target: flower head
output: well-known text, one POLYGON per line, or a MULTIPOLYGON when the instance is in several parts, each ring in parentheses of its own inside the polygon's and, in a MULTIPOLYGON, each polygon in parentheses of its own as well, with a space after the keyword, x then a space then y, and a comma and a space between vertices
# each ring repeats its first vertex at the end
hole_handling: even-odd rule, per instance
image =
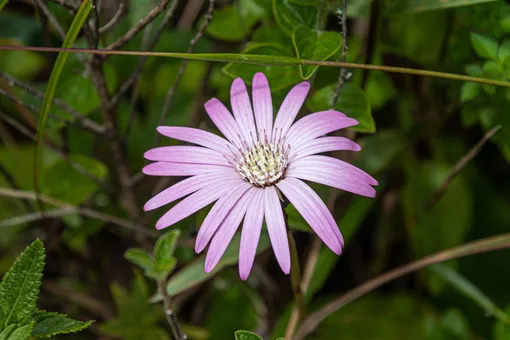
POLYGON ((285 222, 278 190, 290 201, 322 240, 333 252, 340 254, 344 244, 343 238, 333 217, 318 195, 303 180, 319 183, 368 197, 374 197, 377 181, 365 172, 343 161, 318 154, 338 150, 360 151, 360 146, 347 138, 325 135, 334 131, 356 125, 357 121, 337 111, 323 111, 310 114, 293 123, 310 89, 309 82, 302 82, 291 89, 282 104, 273 123, 273 111, 270 87, 264 74, 258 73, 253 77, 252 96, 253 107, 246 87, 242 79, 235 79, 231 88, 231 103, 233 116, 218 99, 211 99, 204 105, 208 115, 226 139, 209 132, 193 128, 160 126, 157 130, 163 135, 200 146, 170 146, 156 148, 145 152, 145 158, 155 162, 143 168, 144 174, 158 176, 190 176, 158 194, 146 203, 144 210, 151 210, 184 198, 161 217, 156 224, 157 230, 168 227, 216 201, 199 230, 196 241, 195 249, 199 254, 209 244, 205 267, 206 272, 211 271, 219 261, 243 219, 240 249, 239 269, 242 280, 248 278, 254 259, 264 219, 274 252, 282 270, 288 275, 290 268, 290 255, 285 222))

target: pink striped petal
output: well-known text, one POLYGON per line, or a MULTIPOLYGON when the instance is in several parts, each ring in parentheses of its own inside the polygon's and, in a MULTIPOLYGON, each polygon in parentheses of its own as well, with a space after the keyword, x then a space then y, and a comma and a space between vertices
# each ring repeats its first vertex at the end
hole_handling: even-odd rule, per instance
POLYGON ((211 184, 212 183, 221 181, 225 178, 231 178, 238 177, 238 174, 234 172, 216 172, 214 173, 210 173, 198 175, 185 179, 162 191, 149 200, 144 206, 144 210, 147 211, 153 210, 197 191, 211 184))
POLYGON ((235 171, 230 165, 228 166, 208 164, 196 164, 180 163, 160 162, 156 162, 145 166, 142 170, 144 174, 154 176, 189 176, 207 173, 216 172, 230 172, 235 171))
POLYGON ((289 153, 289 161, 291 161, 303 158, 307 156, 326 152, 343 150, 354 151, 358 151, 362 148, 356 143, 347 138, 341 137, 331 136, 326 137, 321 137, 300 145, 296 147, 291 149, 289 153))
POLYGON ((144 154, 145 158, 152 161, 160 161, 178 163, 212 164, 230 166, 230 165, 224 155, 220 152, 208 148, 193 146, 167 146, 151 149, 144 154))
POLYGON ((285 274, 289 274, 291 265, 290 254, 285 222, 280 201, 278 195, 274 186, 269 186, 264 189, 264 202, 265 218, 270 239, 277 260, 282 270, 285 274))
POLYGON ((222 197, 220 197, 206 217, 201 226, 196 239, 195 248, 195 252, 200 253, 205 248, 215 233, 222 222, 242 196, 246 193, 247 190, 254 186, 249 183, 244 181, 240 183, 230 191, 226 192, 222 197))
POLYGON ((315 232, 328 247, 335 253, 340 255, 343 245, 343 241, 337 225, 333 217, 321 199, 310 187, 300 180, 293 178, 286 178, 276 185, 295 207, 315 232))
POLYGON ((249 205, 244 221, 241 238, 239 256, 239 270, 241 280, 246 280, 251 271, 255 257, 262 227, 264 215, 264 189, 257 189, 252 200, 252 204, 249 205))
POLYGON ((204 106, 208 114, 213 122, 217 127, 225 136, 226 138, 240 148, 242 147, 241 138, 242 137, 241 130, 239 126, 232 115, 224 105, 218 99, 214 98, 206 102, 204 106))
POLYGON ((280 108, 276 117, 273 129, 273 135, 272 133, 273 140, 281 136, 285 136, 295 119, 305 100, 310 88, 310 82, 302 82, 291 89, 284 100, 280 108))
POLYGON ((253 142, 257 140, 254 118, 250 100, 245 83, 241 78, 237 78, 232 83, 230 95, 231 104, 235 119, 243 133, 245 141, 247 141, 249 145, 253 145, 253 142))
POLYGON ((173 207, 158 220, 155 227, 159 230, 170 226, 178 222, 210 204, 216 200, 226 192, 232 189, 232 187, 243 181, 241 178, 236 178, 213 183, 187 197, 178 203, 173 207))
POLYGON ((257 191, 255 187, 251 187, 252 190, 249 190, 237 203, 232 209, 213 238, 206 257, 205 266, 204 271, 208 273, 213 270, 223 255, 232 239, 244 216, 248 207, 252 202, 254 195, 257 191))
POLYGON ((252 83, 252 94, 255 117, 259 139, 261 139, 266 135, 268 140, 271 140, 273 124, 273 113, 272 100, 270 88, 268 81, 263 72, 259 72, 254 75, 252 83))
POLYGON ((182 141, 200 145, 220 152, 223 154, 230 154, 230 147, 229 149, 230 142, 225 139, 210 132, 198 129, 186 127, 161 126, 156 129, 162 135, 182 141))
POLYGON ((337 130, 356 125, 359 123, 356 120, 345 116, 342 112, 332 111, 324 111, 313 113, 302 118, 291 127, 287 135, 286 143, 290 144, 292 148, 294 148, 303 143, 337 130))

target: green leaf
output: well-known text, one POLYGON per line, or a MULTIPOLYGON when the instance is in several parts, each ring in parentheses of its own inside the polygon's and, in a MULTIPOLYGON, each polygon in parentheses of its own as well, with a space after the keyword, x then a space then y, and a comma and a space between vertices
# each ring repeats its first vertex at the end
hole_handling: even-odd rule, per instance
MULTIPOLYGON (((341 48, 342 38, 340 34, 336 32, 327 31, 327 32, 314 29, 304 26, 298 26, 293 32, 292 37, 295 50, 297 57, 303 59, 316 60, 321 61, 326 60, 336 53, 341 48)), ((300 65, 301 76, 305 79, 310 78, 318 67, 315 65, 300 65)))
POLYGON ((317 16, 318 6, 306 6, 295 3, 289 0, 273 0, 273 10, 275 18, 282 29, 288 36, 291 36, 295 28, 302 25, 314 28, 317 26, 317 16))
POLYGON ((14 324, 12 324, 4 328, 3 330, 0 334, 0 340, 6 340, 10 337, 9 336, 16 327, 18 325, 14 324))
MULTIPOLYGON (((167 293, 172 296, 191 288, 213 277, 218 272, 225 267, 232 265, 238 262, 239 246, 240 239, 239 235, 236 235, 229 245, 222 258, 211 273, 204 273, 205 256, 201 256, 201 257, 173 275, 168 282, 167 293)), ((269 239, 266 233, 262 233, 259 242, 257 253, 261 252, 269 247, 269 239)))
POLYGON ((362 151, 358 153, 354 164, 370 174, 375 174, 380 172, 387 168, 391 163, 404 148, 407 143, 408 143, 399 131, 391 130, 380 130, 377 134, 365 137, 359 141, 362 151))
MULTIPOLYGON (((39 160, 46 123, 55 93, 61 74, 70 52, 60 52, 55 63, 48 82, 43 101, 41 113, 39 120, 37 129, 36 146, 34 157, 34 174, 37 174, 39 170, 39 160)), ((71 48, 88 16, 89 13, 92 8, 92 3, 88 0, 83 0, 75 16, 62 45, 63 48, 71 48)), ((37 176, 34 176, 34 185, 36 192, 38 191, 37 176)))
POLYGON ((476 33, 471 33, 470 37, 472 45, 476 52, 479 57, 486 59, 497 60, 498 58, 498 44, 496 40, 476 33))
POLYGON ((43 272, 45 255, 44 247, 41 241, 38 239, 27 247, 14 263, 4 277, 0 285, 0 305, 3 311, 4 318, 3 323, 6 327, 11 324, 22 324, 28 321, 35 311, 43 272))
POLYGON ((60 334, 76 333, 89 327, 94 322, 92 321, 83 322, 71 319, 66 315, 52 312, 38 311, 34 317, 35 325, 31 334, 35 337, 51 337, 60 334))
POLYGON ((425 0, 388 0, 384 2, 386 6, 385 11, 388 15, 394 15, 403 13, 407 13, 428 11, 444 9, 456 7, 467 6, 495 1, 495 0, 425 0))
MULTIPOLYGON (((350 83, 346 83, 341 89, 338 98, 336 109, 350 117, 358 120, 359 125, 353 127, 352 129, 359 132, 367 133, 371 133, 375 132, 375 123, 373 119, 370 105, 367 97, 364 91, 359 87, 350 83)), ((332 84, 316 91, 310 100, 308 104, 312 111, 319 111, 328 110, 332 107, 334 94, 336 90, 336 84, 332 84)))
MULTIPOLYGON (((265 66, 261 65, 250 65, 234 63, 228 63, 223 69, 224 72, 232 77, 240 77, 250 84, 253 77, 257 72, 263 72, 268 79, 272 92, 297 83, 300 79, 298 67, 290 65, 291 66, 275 66, 269 65, 265 66)), ((263 55, 283 57, 287 56, 292 58, 292 52, 284 46, 272 43, 262 43, 260 44, 252 44, 242 53, 258 54, 263 55)))
POLYGON ((33 321, 32 323, 23 326, 15 329, 9 336, 6 340, 28 340, 30 337, 34 325, 33 321))
POLYGON ((510 39, 505 39, 501 44, 499 47, 498 53, 498 57, 499 61, 506 65, 508 65, 510 62, 510 39))
POLYGON ((154 258, 157 263, 164 261, 173 256, 177 245, 177 242, 180 236, 181 231, 177 229, 165 233, 158 239, 154 248, 154 258))
POLYGON ((160 277, 158 276, 155 263, 153 259, 145 250, 138 248, 130 248, 124 253, 124 257, 131 262, 143 269, 146 275, 152 278, 157 279, 160 277))
POLYGON ((262 340, 264 339, 255 333, 243 330, 239 330, 235 332, 235 339, 238 340, 262 340))
POLYGON ((467 83, 464 83, 461 89, 461 91, 460 98, 462 102, 466 102, 475 99, 480 93, 482 88, 481 84, 477 83, 469 82, 465 82, 467 83))
MULTIPOLYGON (((494 340, 509 340, 510 338, 510 325, 508 322, 504 322, 500 320, 498 320, 495 325, 494 330, 494 340)), ((510 306, 509 306, 505 309, 506 315, 510 315, 510 306)))
POLYGON ((0 12, 3 8, 6 4, 7 4, 8 0, 0 0, 0 12))
POLYGON ((252 23, 248 22, 243 22, 243 19, 238 8, 231 6, 227 6, 225 7, 214 11, 214 14, 212 19, 206 30, 207 34, 217 39, 232 42, 240 42, 248 35, 248 29, 252 23))
POLYGON ((493 301, 477 287, 466 278, 449 266, 442 264, 436 264, 428 268, 434 273, 443 279, 464 295, 470 298, 488 313, 488 315, 493 315, 502 322, 508 323, 510 319, 493 301))

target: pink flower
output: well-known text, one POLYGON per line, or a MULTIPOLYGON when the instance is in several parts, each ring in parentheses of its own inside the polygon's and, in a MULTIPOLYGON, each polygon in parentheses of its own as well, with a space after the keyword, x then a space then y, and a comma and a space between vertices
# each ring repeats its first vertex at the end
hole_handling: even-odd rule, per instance
POLYGON ((156 162, 144 167, 143 172, 148 175, 159 176, 191 176, 158 194, 147 202, 144 210, 152 210, 187 196, 168 211, 157 221, 156 228, 161 229, 168 227, 216 201, 197 234, 195 249, 198 254, 209 244, 204 271, 209 272, 217 265, 244 217, 241 237, 239 265, 240 276, 244 281, 251 271, 263 223, 265 221, 276 258, 284 273, 290 273, 290 255, 285 222, 278 191, 282 193, 295 207, 327 246, 336 254, 340 254, 344 245, 344 240, 332 215, 320 198, 303 180, 319 183, 368 197, 374 197, 376 193, 373 186, 379 183, 365 172, 341 160, 316 154, 339 150, 360 151, 360 146, 348 139, 334 136, 324 137, 328 133, 359 124, 356 120, 336 111, 323 111, 310 114, 293 123, 304 102, 310 87, 309 82, 302 82, 291 89, 281 106, 274 121, 270 88, 264 73, 257 73, 253 79, 252 94, 253 108, 245 83, 239 78, 234 80, 231 89, 231 104, 234 115, 217 99, 213 98, 204 105, 211 119, 227 139, 199 129, 183 127, 157 127, 158 132, 168 137, 195 144, 200 146, 173 146, 159 147, 145 152, 145 158, 156 162))

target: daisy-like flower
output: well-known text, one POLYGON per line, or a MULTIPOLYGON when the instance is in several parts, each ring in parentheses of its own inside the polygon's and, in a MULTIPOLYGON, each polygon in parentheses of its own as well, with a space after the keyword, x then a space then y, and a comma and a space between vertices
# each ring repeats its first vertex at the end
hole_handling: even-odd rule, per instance
POLYGON ((162 229, 168 227, 216 201, 200 228, 196 240, 195 251, 200 254, 209 243, 204 270, 209 273, 221 258, 243 219, 239 259, 239 270, 241 279, 245 280, 251 271, 264 219, 277 261, 285 274, 290 272, 291 262, 285 222, 278 191, 282 193, 304 218, 313 230, 334 253, 340 254, 344 245, 344 240, 332 215, 320 198, 303 180, 318 183, 365 196, 374 197, 376 193, 373 186, 378 184, 376 180, 359 168, 338 159, 317 154, 339 150, 360 151, 360 146, 347 138, 325 135, 337 130, 357 125, 357 121, 337 111, 323 111, 310 114, 293 123, 305 100, 310 88, 309 82, 302 82, 291 89, 282 104, 273 123, 273 108, 269 84, 263 73, 258 73, 253 77, 252 90, 252 105, 245 83, 239 78, 234 80, 230 91, 233 115, 218 99, 213 98, 204 105, 210 118, 225 137, 195 128, 161 126, 156 129, 162 135, 200 146, 168 146, 155 148, 145 153, 145 158, 155 162, 142 169, 145 174, 155 176, 190 176, 158 194, 146 203, 144 210, 152 210, 185 197, 158 220, 155 228, 162 229))

